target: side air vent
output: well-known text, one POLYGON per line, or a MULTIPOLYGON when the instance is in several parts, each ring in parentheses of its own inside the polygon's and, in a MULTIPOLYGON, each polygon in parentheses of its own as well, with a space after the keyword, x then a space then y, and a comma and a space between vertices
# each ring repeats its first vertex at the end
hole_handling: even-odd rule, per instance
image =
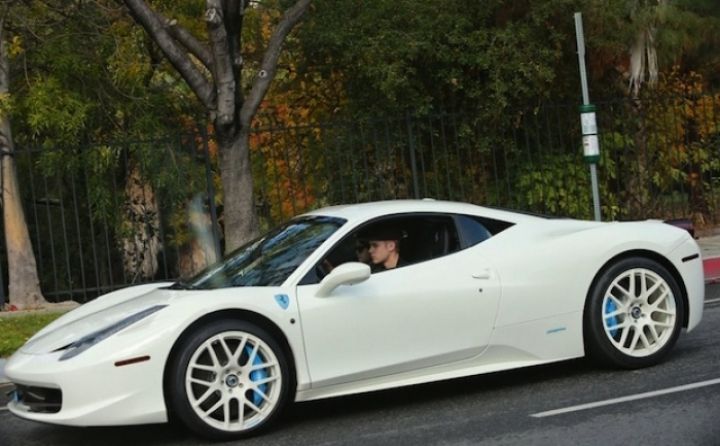
POLYGON ((62 393, 60 389, 31 386, 17 385, 15 389, 11 394, 14 401, 20 404, 23 408, 29 412, 50 414, 60 412, 62 405, 62 393))

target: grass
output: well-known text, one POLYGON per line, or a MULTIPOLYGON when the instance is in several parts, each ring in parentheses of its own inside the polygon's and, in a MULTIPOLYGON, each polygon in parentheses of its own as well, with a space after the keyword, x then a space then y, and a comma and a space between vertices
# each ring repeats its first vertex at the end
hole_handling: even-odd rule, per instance
POLYGON ((42 313, 14 314, 3 317, 0 317, 0 358, 4 357, 8 357, 24 344, 30 337, 54 320, 64 314, 60 312, 52 312, 50 313, 42 313))

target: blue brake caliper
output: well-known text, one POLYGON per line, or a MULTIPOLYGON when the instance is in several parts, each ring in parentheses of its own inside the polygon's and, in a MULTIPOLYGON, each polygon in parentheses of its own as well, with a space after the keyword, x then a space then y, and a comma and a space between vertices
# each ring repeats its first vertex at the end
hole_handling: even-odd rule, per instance
POLYGON ((607 317, 607 315, 614 313, 617 310, 617 306, 612 299, 607 299, 604 310, 604 318, 606 326, 609 328, 610 335, 614 338, 618 330, 616 327, 618 325, 618 321, 616 316, 607 317))
MULTIPOLYGON (((268 377, 268 373, 263 369, 259 369, 251 372, 250 375, 250 379, 253 381, 259 381, 264 379, 268 377)), ((259 392, 253 391, 252 399, 254 404, 259 407, 263 400, 263 399, 259 392)), ((255 356, 252 365, 258 365, 263 363, 264 359, 259 352, 255 356)), ((258 386, 258 390, 267 396, 266 392, 268 384, 266 383, 258 386)), ((251 355, 252 349, 248 346, 246 346, 245 349, 246 354, 251 355)))

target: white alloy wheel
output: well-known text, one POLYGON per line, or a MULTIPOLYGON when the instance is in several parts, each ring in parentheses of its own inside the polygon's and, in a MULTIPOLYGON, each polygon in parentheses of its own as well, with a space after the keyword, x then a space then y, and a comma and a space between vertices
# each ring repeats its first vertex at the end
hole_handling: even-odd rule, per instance
POLYGON ((685 309, 681 286, 665 266, 653 259, 635 256, 620 259, 605 268, 594 281, 587 300, 584 315, 584 340, 587 353, 602 364, 630 369, 650 366, 659 363, 670 351, 678 339, 685 317, 685 309))
POLYGON ((295 381, 288 358, 278 339, 263 328, 248 321, 232 319, 213 320, 191 329, 179 339, 170 357, 167 370, 166 397, 169 419, 180 422, 197 434, 210 439, 227 441, 256 434, 271 425, 280 415, 283 409, 291 399, 295 381))
POLYGON ((652 354, 666 345, 671 338, 676 324, 677 312, 673 291, 663 277, 651 270, 643 268, 635 268, 623 272, 615 278, 606 291, 602 306, 603 327, 608 338, 620 352, 633 357, 644 357, 652 354))
POLYGON ((261 339, 253 334, 241 331, 227 331, 219 333, 203 342, 192 354, 185 375, 185 382, 187 397, 193 410, 199 419, 213 428, 228 432, 237 432, 247 430, 259 424, 273 412, 281 395, 282 377, 278 359, 270 347, 261 339))

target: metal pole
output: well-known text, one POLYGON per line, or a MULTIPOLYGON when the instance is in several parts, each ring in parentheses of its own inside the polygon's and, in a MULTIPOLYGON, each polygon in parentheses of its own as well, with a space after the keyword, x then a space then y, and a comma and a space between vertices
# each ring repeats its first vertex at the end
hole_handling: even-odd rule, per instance
POLYGON ((575 23, 578 59, 581 82, 581 86, 583 99, 583 104, 589 104, 589 93, 588 89, 585 59, 585 49, 583 25, 582 18, 582 14, 577 11, 574 15, 575 23))
MULTIPOLYGON (((583 106, 590 106, 587 78, 585 62, 585 50, 584 35, 582 19, 582 14, 578 12, 574 14, 576 32, 578 59, 581 82, 581 86, 583 98, 583 106)), ((601 221, 599 193, 597 174, 597 159, 590 161, 590 171, 593 200, 594 216, 596 221, 601 221)), ((585 144, 585 131, 583 131, 584 146, 585 144)), ((596 133, 593 137, 597 140, 596 133)), ((594 119, 594 111, 593 113, 593 121, 594 119)))
POLYGON ((593 201, 594 215, 595 221, 601 221, 601 216, 599 196, 599 190, 597 174, 597 163, 590 163, 591 184, 593 195, 593 201))

